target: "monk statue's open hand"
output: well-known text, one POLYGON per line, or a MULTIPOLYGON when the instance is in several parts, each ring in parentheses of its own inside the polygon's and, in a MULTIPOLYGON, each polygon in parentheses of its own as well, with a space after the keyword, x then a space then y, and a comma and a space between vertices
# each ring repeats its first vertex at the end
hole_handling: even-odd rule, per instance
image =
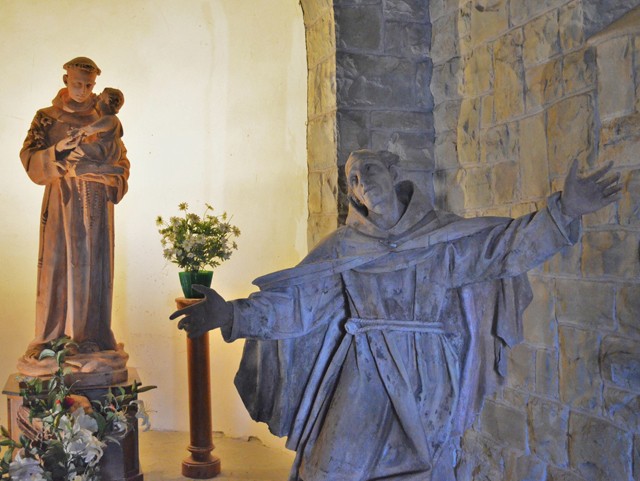
POLYGON ((194 290, 205 295, 204 299, 200 302, 176 311, 170 317, 171 321, 183 315, 184 316, 178 323, 178 328, 186 331, 189 338, 195 338, 200 336, 209 330, 217 328, 231 327, 233 316, 233 307, 228 303, 214 290, 201 285, 192 285, 194 290))
POLYGON ((564 189, 561 196, 561 203, 563 213, 573 218, 577 218, 581 216, 598 210, 616 201, 620 198, 620 192, 622 188, 619 182, 620 178, 620 174, 618 173, 607 175, 610 171, 613 164, 611 163, 589 175, 583 176, 578 176, 578 161, 574 160, 565 180, 564 189))

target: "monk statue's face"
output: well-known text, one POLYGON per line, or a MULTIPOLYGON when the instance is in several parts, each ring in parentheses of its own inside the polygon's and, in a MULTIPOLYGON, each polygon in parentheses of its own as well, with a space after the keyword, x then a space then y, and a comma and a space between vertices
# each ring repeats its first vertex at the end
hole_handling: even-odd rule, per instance
POLYGON ((357 201, 366 207, 370 211, 382 215, 391 207, 395 196, 394 183, 394 179, 392 174, 385 164, 375 156, 368 156, 363 158, 359 158, 352 162, 346 174, 350 190, 357 201))
POLYGON ((91 95, 94 87, 97 74, 95 72, 91 72, 71 67, 63 77, 63 81, 67 87, 70 98, 79 103, 86 101, 91 95))

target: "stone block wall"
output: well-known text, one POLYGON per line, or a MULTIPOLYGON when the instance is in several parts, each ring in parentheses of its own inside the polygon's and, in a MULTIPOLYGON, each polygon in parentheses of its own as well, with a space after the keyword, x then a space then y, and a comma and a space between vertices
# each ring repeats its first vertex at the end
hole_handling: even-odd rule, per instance
POLYGON ((309 247, 313 247, 322 238, 337 228, 338 165, 337 158, 336 58, 335 27, 333 4, 332 0, 301 0, 306 36, 308 75, 308 112, 307 135, 309 215, 307 233, 309 247))
POLYGON ((432 184, 434 131, 432 110, 433 102, 429 86, 432 68, 429 56, 431 36, 428 2, 424 0, 334 0, 336 30, 337 128, 338 136, 337 155, 340 190, 338 200, 339 222, 343 222, 347 212, 346 189, 343 173, 343 167, 350 152, 359 149, 388 150, 398 154, 403 161, 404 173, 430 194, 432 184))
POLYGON ((625 187, 620 203, 584 218, 581 244, 565 250, 529 276, 536 296, 524 319, 525 342, 509 352, 509 379, 493 398, 488 399, 473 429, 464 436, 464 455, 459 480, 627 481, 640 479, 640 156, 640 14, 634 9, 640 1, 543 0, 431 0, 432 46, 435 137, 435 193, 438 206, 467 216, 488 215, 519 216, 543 205, 548 194, 560 188, 571 161, 576 157, 585 170, 613 162, 613 170, 620 173, 625 187))

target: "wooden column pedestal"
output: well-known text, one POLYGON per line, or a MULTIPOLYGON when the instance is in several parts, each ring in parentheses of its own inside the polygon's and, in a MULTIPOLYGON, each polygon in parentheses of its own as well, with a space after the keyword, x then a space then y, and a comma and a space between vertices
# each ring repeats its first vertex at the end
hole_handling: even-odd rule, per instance
MULTIPOLYGON (((188 372, 189 402, 190 434, 190 444, 187 448, 191 454, 182 461, 182 473, 184 477, 199 479, 213 478, 221 472, 221 464, 220 459, 212 454, 214 447, 212 436, 210 381, 209 354, 209 335, 206 333, 195 339, 187 338, 188 372)), ((177 309, 181 309, 200 301, 201 299, 176 298, 177 309)))

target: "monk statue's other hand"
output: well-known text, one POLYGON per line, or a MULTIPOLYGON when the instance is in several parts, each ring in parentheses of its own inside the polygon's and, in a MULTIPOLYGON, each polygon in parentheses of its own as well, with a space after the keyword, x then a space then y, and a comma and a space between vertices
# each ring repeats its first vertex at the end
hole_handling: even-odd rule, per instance
POLYGON ((81 138, 76 136, 69 136, 62 139, 55 144, 55 151, 59 153, 71 150, 76 148, 81 140, 81 138))
POLYGON ((193 289, 198 292, 204 294, 204 299, 200 302, 176 311, 170 317, 171 320, 184 316, 178 323, 178 328, 186 331, 189 338, 196 338, 208 331, 216 328, 227 327, 231 325, 233 317, 233 309, 232 305, 228 303, 214 290, 201 285, 192 285, 193 289))
POLYGON ((607 175, 610 171, 613 164, 611 163, 589 175, 582 176, 578 175, 578 163, 575 159, 572 164, 565 180, 564 190, 561 195, 561 200, 562 212, 569 217, 576 218, 589 213, 594 212, 618 200, 619 200, 622 187, 619 182, 620 180, 620 174, 618 173, 607 175))

